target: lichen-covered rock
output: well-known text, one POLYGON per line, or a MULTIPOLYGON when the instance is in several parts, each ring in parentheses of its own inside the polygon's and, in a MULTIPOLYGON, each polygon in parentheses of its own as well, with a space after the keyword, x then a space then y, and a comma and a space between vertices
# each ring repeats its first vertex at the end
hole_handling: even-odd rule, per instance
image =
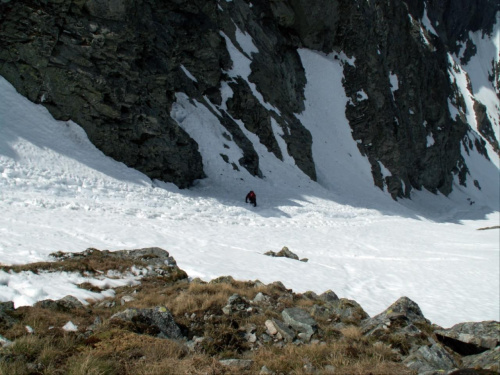
POLYGON ((287 342, 293 342, 297 334, 293 331, 295 330, 290 329, 288 325, 281 321, 277 319, 272 319, 272 322, 278 335, 284 340, 287 342))
POLYGON ((490 370, 500 372, 500 345, 494 348, 476 355, 470 355, 462 357, 462 362, 465 367, 472 368, 477 368, 490 370))
POLYGON ((326 304, 325 306, 331 313, 335 318, 344 321, 351 323, 355 323, 359 324, 363 320, 369 317, 369 316, 360 305, 356 301, 344 298, 340 298, 339 300, 326 304))
POLYGON ((441 345, 435 343, 428 346, 422 346, 407 357, 403 362, 408 367, 413 370, 417 371, 418 374, 422 374, 428 372, 445 372, 458 367, 458 363, 454 359, 441 345))
POLYGON ((365 320, 362 325, 364 333, 368 335, 372 334, 373 331, 384 326, 390 327, 393 321, 402 321, 406 322, 405 326, 417 324, 431 324, 424 316, 419 306, 413 301, 406 297, 402 297, 381 313, 372 318, 365 320))
POLYGON ((228 300, 227 305, 222 308, 223 313, 227 315, 228 315, 241 312, 246 312, 249 307, 249 303, 243 298, 239 295, 238 294, 234 294, 228 298, 228 300))
POLYGON ((83 308, 84 306, 78 299, 72 296, 68 295, 61 299, 55 301, 50 299, 37 302, 34 306, 40 307, 45 309, 49 309, 59 311, 70 311, 79 308, 83 308))
POLYGON ((284 322, 294 329, 300 332, 305 334, 304 339, 306 341, 310 341, 311 337, 317 330, 317 323, 307 312, 300 308, 295 307, 291 308, 287 308, 282 311, 282 315, 284 322))
POLYGON ((339 301, 339 297, 331 290, 329 290, 319 295, 319 299, 327 303, 333 303, 339 301))
MULTIPOLYGON (((402 297, 381 313, 375 317, 366 319, 361 322, 361 329, 363 334, 389 344, 396 348, 404 357, 411 352, 429 344, 429 335, 424 329, 430 328, 430 323, 423 315, 418 305, 407 297, 402 297)), ((428 349, 422 349, 425 355, 428 349)))
POLYGON ((448 329, 442 329, 435 331, 436 336, 440 342, 462 355, 471 355, 480 353, 494 348, 498 346, 500 342, 500 323, 496 321, 487 321, 483 322, 469 322, 457 324, 448 329))
POLYGON ((270 297, 266 295, 259 291, 252 301, 252 303, 257 304, 269 304, 271 301, 270 297))

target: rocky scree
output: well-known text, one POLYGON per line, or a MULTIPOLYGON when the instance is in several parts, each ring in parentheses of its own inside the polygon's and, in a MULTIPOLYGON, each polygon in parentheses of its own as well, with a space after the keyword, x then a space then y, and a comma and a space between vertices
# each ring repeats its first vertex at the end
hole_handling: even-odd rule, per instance
MULTIPOLYGON (((193 355, 199 363, 204 361, 220 367, 222 373, 278 373, 278 367, 271 354, 275 349, 284 356, 280 362, 294 363, 298 358, 286 358, 286 352, 296 350, 303 351, 304 358, 299 358, 300 371, 322 374, 340 371, 351 362, 378 355, 395 366, 391 373, 446 374, 498 374, 499 336, 499 322, 463 323, 447 329, 434 325, 425 318, 417 304, 406 297, 401 298, 377 316, 369 317, 355 301, 339 298, 332 290, 319 295, 312 292, 300 294, 294 293, 279 282, 266 285, 258 281, 239 282, 227 275, 207 283, 198 279, 189 280, 184 272, 175 266, 175 260, 164 250, 156 248, 110 252, 90 249, 82 253, 58 254, 64 263, 74 258, 83 261, 99 254, 102 260, 112 256, 137 262, 136 267, 143 267, 146 261, 151 267, 139 285, 117 288, 115 296, 101 301, 91 301, 85 306, 73 297, 69 296, 57 301, 44 300, 31 307, 14 308, 12 302, 0 303, 0 342, 1 346, 0 367, 20 360, 41 372, 48 364, 33 357, 18 357, 15 347, 28 337, 55 337, 64 323, 71 321, 76 331, 63 333, 74 338, 78 355, 83 351, 95 357, 100 349, 106 352, 107 344, 115 346, 122 337, 135 348, 131 353, 129 346, 111 356, 126 355, 121 361, 135 361, 148 347, 162 345, 160 340, 174 341, 180 357, 187 361, 193 355), (342 350, 343 365, 331 356, 333 350, 342 350), (38 318, 35 328, 23 329, 35 314, 38 318), (306 357, 316 352, 317 359, 312 361, 306 357), (212 362, 202 360, 202 356, 212 357, 212 362), (180 275, 176 278, 168 277, 167 273, 180 275), (165 265, 165 273, 157 272, 165 265)), ((65 360, 71 360, 71 350, 67 347, 63 358, 59 362, 60 370, 64 372, 65 360)), ((180 359, 174 356, 170 362, 180 359)))

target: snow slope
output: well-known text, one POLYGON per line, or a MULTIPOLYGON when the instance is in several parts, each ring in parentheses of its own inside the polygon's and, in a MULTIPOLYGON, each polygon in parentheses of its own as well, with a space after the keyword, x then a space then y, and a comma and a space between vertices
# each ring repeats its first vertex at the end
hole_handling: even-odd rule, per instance
MULTIPOLYGON (((279 161, 250 133, 246 133, 256 146, 264 179, 254 178, 245 171, 236 172, 214 150, 223 149, 232 162, 242 155, 235 144, 222 137, 223 127, 203 103, 189 100, 180 92, 171 115, 199 144, 208 177, 189 190, 180 190, 173 185, 155 181, 105 156, 90 143, 82 129, 74 123, 55 121, 45 109, 20 96, 4 79, 0 78, 0 257, 0 263, 15 264, 46 260, 53 251, 82 251, 89 247, 113 250, 157 246, 166 249, 190 276, 208 280, 225 274, 244 280, 281 281, 296 292, 333 290, 341 297, 355 299, 371 316, 379 313, 401 296, 407 296, 417 302, 428 319, 445 327, 465 321, 499 320, 499 230, 476 230, 499 224, 498 168, 473 152, 470 157, 483 175, 481 192, 473 186, 459 187, 448 197, 416 191, 411 200, 394 202, 387 193, 373 186, 368 162, 357 151, 345 117, 340 116, 346 103, 341 84, 343 63, 355 63, 303 50, 300 54, 307 74, 306 107, 300 118, 313 135, 313 153, 317 166, 319 183, 311 182, 297 167, 284 148, 285 162, 279 161), (307 263, 281 258, 269 258, 262 254, 269 250, 278 250, 286 245, 301 258, 309 258, 307 263), (257 193, 258 207, 244 204, 244 197, 250 188, 257 193)), ((0 272, 0 301, 13 300, 18 307, 48 298, 57 299, 71 293, 82 300, 113 294, 111 289, 100 294, 79 290, 74 286, 83 280, 73 274, 35 275, 28 273, 17 275, 0 272)), ((121 280, 112 279, 110 274, 91 282, 111 287, 121 283, 135 283, 140 276, 140 269, 121 280)))

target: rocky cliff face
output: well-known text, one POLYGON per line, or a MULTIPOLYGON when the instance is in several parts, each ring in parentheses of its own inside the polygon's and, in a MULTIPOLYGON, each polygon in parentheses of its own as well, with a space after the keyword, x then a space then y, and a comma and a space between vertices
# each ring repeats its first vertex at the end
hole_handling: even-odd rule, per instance
MULTIPOLYGON (((288 0, 219 1, 211 0, 132 1, 128 0, 63 0, 53 1, 29 0, 0 2, 0 74, 32 101, 44 104, 56 119, 75 121, 84 128, 92 142, 106 154, 155 178, 186 187, 205 175, 202 158, 197 144, 170 114, 178 93, 184 93, 189 99, 206 107, 218 120, 224 129, 224 137, 239 148, 241 157, 235 162, 220 154, 235 170, 246 169, 251 175, 262 176, 258 154, 249 134, 256 135, 260 143, 278 159, 284 160, 284 149, 278 145, 283 139, 288 153, 302 171, 312 179, 316 179, 311 135, 296 116, 304 110, 305 73, 297 49, 307 48, 337 55, 341 53, 355 59, 355 64, 344 64, 344 88, 349 101, 344 111, 359 149, 370 161, 375 184, 388 190, 394 198, 408 196, 412 188, 450 193, 455 174, 465 185, 468 169, 460 150, 471 129, 464 116, 451 118, 449 101, 460 107, 460 97, 450 80, 448 52, 456 52, 462 43, 469 46, 463 60, 475 54, 473 44, 467 42, 467 31, 491 32, 498 7, 495 1, 479 0, 464 3, 463 11, 458 2, 410 0, 406 1, 288 0), (237 62, 231 54, 232 48, 248 60, 250 68, 247 75, 231 73, 237 62), (437 30, 435 35, 421 25, 422 17, 428 17, 437 30), (384 175, 382 169, 390 170, 391 176, 384 175), (428 137, 433 139, 433 146, 429 148, 428 137)), ((499 115, 488 113, 485 106, 478 102, 475 106, 481 135, 474 133, 473 147, 484 148, 485 142, 498 146, 491 118, 499 115)), ((495 78, 498 85, 498 59, 495 78)))

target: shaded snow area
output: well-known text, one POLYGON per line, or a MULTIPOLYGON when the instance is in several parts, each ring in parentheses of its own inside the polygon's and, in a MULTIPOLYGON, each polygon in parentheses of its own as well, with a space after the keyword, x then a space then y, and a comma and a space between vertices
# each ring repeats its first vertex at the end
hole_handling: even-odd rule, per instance
MULTIPOLYGON (((4 79, 0 80, 0 263, 13 264, 50 260, 49 254, 56 251, 75 252, 91 247, 112 250, 157 246, 167 250, 190 276, 208 280, 225 274, 241 280, 281 281, 296 292, 332 290, 340 296, 356 300, 372 316, 382 311, 401 296, 407 296, 418 303, 427 318, 444 327, 460 322, 499 319, 499 230, 476 230, 499 224, 498 187, 498 168, 471 151, 471 173, 480 174, 482 191, 473 186, 457 187, 449 197, 416 191, 411 200, 393 201, 387 193, 373 186, 369 163, 358 151, 344 113, 347 99, 342 88, 342 60, 301 49, 300 54, 307 76, 305 111, 297 116, 312 134, 318 182, 312 182, 295 165, 282 140, 283 130, 273 122, 273 130, 284 155, 284 162, 277 159, 240 123, 241 128, 254 144, 264 178, 254 178, 240 167, 238 172, 230 165, 243 155, 236 143, 224 136, 225 130, 213 113, 224 109, 224 103, 218 108, 213 104, 194 101, 179 93, 171 115, 198 143, 208 177, 188 190, 180 190, 173 185, 155 181, 105 156, 93 146, 77 123, 55 121, 43 107, 35 105, 19 95, 4 79), (286 245, 301 258, 309 258, 307 263, 285 258, 272 258, 262 255, 269 250, 277 251, 286 245), (244 203, 245 195, 250 189, 257 193, 257 208, 244 203), (220 152, 227 156, 229 164, 220 157, 220 152)), ((83 276, 65 273, 35 275, 31 273, 11 274, 0 271, 0 301, 13 300, 18 307, 48 298, 59 299, 70 293, 82 301, 112 295, 112 289, 100 294, 78 289, 74 285, 86 281, 110 288, 139 281, 142 272, 136 270, 120 279, 107 275, 91 280, 83 276)), ((230 75, 247 79, 247 66, 253 47, 246 35, 240 34, 239 43, 246 56, 234 47, 235 66, 230 75)), ((223 98, 230 98, 231 92, 227 84, 223 98)))

